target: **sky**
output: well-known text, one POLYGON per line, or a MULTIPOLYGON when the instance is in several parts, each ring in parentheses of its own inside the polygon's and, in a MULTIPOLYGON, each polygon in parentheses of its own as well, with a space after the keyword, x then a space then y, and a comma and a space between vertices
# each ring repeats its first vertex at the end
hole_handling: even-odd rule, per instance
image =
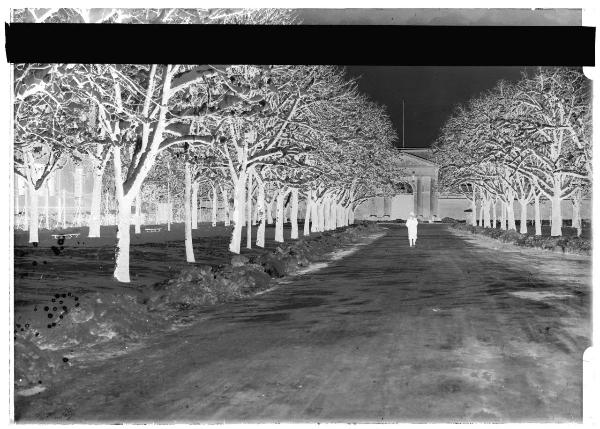
POLYGON ((360 77, 358 83, 360 91, 367 94, 375 101, 385 105, 398 133, 398 146, 402 148, 402 103, 404 99, 404 147, 429 147, 437 137, 442 126, 457 105, 463 103, 485 91, 494 87, 499 80, 515 81, 519 79, 524 68, 518 67, 463 67, 451 66, 447 67, 383 66, 347 66, 346 71, 348 77, 360 77))
MULTIPOLYGON (((438 135, 440 128, 456 106, 495 86, 500 79, 512 81, 519 80, 523 67, 423 67, 347 66, 348 77, 362 76, 359 82, 359 88, 376 102, 386 105, 399 137, 398 145, 402 148, 402 100, 405 100, 404 139, 405 147, 429 147, 438 135)), ((375 25, 385 24, 390 25, 563 25, 580 26, 582 21, 580 9, 391 9, 300 9, 296 11, 303 24, 318 25, 339 25, 352 24, 375 25)))

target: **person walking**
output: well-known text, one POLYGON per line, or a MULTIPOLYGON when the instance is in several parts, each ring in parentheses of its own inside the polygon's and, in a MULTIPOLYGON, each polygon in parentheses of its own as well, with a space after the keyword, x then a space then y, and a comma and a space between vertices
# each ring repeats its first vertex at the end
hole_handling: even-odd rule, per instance
POLYGON ((416 246, 415 245, 417 237, 417 229, 418 221, 415 216, 414 212, 410 212, 408 220, 407 219, 406 224, 408 231, 408 235, 410 247, 416 246))

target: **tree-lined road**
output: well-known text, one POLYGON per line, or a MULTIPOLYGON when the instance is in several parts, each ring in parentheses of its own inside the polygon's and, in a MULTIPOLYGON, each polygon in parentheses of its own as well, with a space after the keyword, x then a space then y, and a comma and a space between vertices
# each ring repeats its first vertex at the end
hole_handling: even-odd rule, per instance
POLYGON ((318 271, 294 278, 274 291, 243 302, 221 306, 207 314, 207 319, 164 337, 152 339, 144 348, 80 369, 75 361, 67 382, 31 398, 16 398, 17 419, 68 419, 72 421, 214 421, 218 422, 257 421, 575 421, 581 420, 582 355, 591 338, 590 305, 591 263, 589 258, 528 251, 453 233, 445 225, 420 225, 417 246, 409 249, 406 227, 389 224, 385 236, 318 271))

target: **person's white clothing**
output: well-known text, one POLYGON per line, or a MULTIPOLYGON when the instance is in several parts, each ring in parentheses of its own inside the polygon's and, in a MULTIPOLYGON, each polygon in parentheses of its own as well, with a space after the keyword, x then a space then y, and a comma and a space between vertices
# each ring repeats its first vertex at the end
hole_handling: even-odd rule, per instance
POLYGON ((418 221, 417 219, 413 217, 414 218, 410 218, 406 221, 406 225, 408 229, 408 232, 409 240, 416 240, 417 238, 417 229, 418 221))

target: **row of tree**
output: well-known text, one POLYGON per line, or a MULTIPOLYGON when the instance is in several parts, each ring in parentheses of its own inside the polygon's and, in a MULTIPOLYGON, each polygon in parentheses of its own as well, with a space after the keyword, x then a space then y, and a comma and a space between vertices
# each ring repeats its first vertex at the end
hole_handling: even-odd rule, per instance
POLYGON ((440 184, 445 191, 462 193, 472 201, 473 224, 476 225, 476 210, 478 203, 481 208, 480 216, 485 227, 496 227, 496 203, 501 205, 500 225, 504 229, 517 229, 513 207, 516 200, 521 206, 520 233, 527 233, 527 206, 533 202, 536 235, 541 235, 540 199, 552 202, 551 236, 560 236, 563 222, 561 202, 570 199, 573 205, 573 225, 581 233, 580 203, 591 191, 592 170, 591 157, 592 148, 591 93, 590 84, 580 69, 566 68, 540 68, 532 75, 525 75, 516 83, 502 81, 492 90, 459 107, 446 122, 434 147, 437 162, 440 166, 440 184))
MULTIPOLYGON (((110 161, 117 211, 118 237, 114 278, 129 283, 129 249, 132 204, 140 212, 143 185, 151 177, 154 184, 173 169, 183 176, 186 258, 193 263, 192 229, 198 189, 202 186, 213 189, 213 199, 220 192, 224 201, 233 198, 231 252, 240 253, 244 221, 248 226, 247 247, 251 246, 250 224, 254 205, 258 213, 257 246, 263 246, 267 206, 274 203, 276 210, 276 241, 283 241, 283 207, 289 197, 291 204, 292 239, 298 237, 298 199, 304 197, 306 204, 304 232, 320 231, 351 223, 356 206, 372 196, 393 194, 399 176, 393 143, 397 136, 384 109, 358 92, 356 82, 346 80, 342 69, 330 66, 242 65, 196 65, 20 64, 14 66, 14 114, 15 172, 26 180, 29 190, 30 242, 38 242, 38 195, 51 174, 67 162, 89 162, 93 167, 94 182, 89 224, 91 238, 100 235, 103 177, 110 161)), ((291 18, 286 10, 262 10, 223 13, 223 17, 239 16, 249 23, 286 22, 291 18)), ((185 19, 195 12, 195 23, 215 14, 187 9, 185 19)), ((181 10, 170 14, 164 10, 147 15, 154 20, 181 14, 181 10)), ((59 14, 90 15, 60 8, 59 14)), ((105 13, 112 18, 123 15, 111 9, 105 13)), ((128 14, 144 15, 144 10, 127 10, 128 14)))

